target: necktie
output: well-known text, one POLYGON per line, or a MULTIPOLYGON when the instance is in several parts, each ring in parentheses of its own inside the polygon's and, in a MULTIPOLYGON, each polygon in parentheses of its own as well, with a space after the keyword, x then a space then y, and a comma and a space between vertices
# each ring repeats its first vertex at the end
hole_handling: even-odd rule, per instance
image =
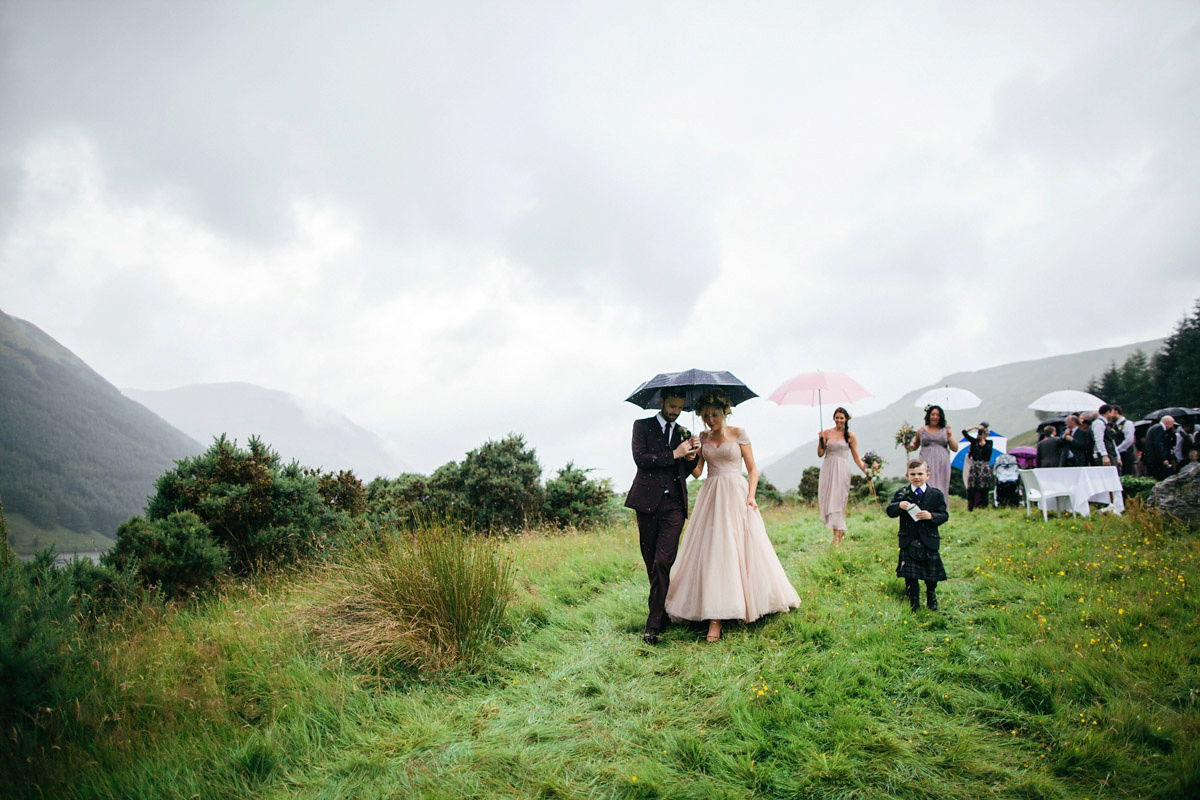
POLYGON ((672 429, 672 425, 668 422, 664 429, 664 434, 669 444, 671 437, 672 429))

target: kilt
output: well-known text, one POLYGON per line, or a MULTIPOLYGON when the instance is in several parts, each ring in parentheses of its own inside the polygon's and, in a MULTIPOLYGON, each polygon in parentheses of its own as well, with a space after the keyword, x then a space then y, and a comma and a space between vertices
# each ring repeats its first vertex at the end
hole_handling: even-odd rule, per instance
POLYGON ((898 551, 898 562, 896 570, 897 577, 916 579, 926 581, 943 581, 948 579, 939 552, 929 550, 923 546, 919 539, 914 539, 907 548, 903 548, 898 551))

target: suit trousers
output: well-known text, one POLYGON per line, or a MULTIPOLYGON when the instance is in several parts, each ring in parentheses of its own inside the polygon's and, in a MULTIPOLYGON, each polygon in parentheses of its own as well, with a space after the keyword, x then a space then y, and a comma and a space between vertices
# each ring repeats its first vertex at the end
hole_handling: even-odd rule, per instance
POLYGON ((665 601, 670 581, 670 573, 677 556, 680 536, 683 529, 685 518, 683 507, 677 499, 664 497, 660 506, 654 513, 637 513, 640 546, 650 585, 648 604, 649 610, 645 628, 647 632, 658 633, 665 629, 667 622, 665 601))

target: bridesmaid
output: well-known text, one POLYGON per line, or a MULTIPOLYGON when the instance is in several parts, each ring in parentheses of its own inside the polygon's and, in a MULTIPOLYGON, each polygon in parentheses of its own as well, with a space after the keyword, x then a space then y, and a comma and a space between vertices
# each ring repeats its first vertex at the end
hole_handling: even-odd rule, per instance
POLYGON ((957 452, 959 445, 954 436, 953 431, 947 424, 944 410, 938 405, 926 406, 924 427, 918 429, 916 437, 906 450, 911 451, 920 448, 920 459, 925 462, 929 472, 928 484, 940 490, 948 498, 951 466, 951 452, 957 452))
POLYGON ((850 457, 866 476, 868 472, 858 453, 856 436, 848 430, 850 415, 843 407, 838 407, 833 413, 834 427, 819 432, 817 455, 822 458, 818 490, 819 513, 823 524, 833 530, 833 545, 841 545, 847 527, 845 517, 851 480, 850 457))

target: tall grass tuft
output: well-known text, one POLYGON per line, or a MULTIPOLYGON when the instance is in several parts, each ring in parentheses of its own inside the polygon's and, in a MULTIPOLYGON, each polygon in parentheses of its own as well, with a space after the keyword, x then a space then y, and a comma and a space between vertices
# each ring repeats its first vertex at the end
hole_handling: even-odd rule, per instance
POLYGON ((319 642, 366 672, 382 675, 404 670, 437 671, 457 665, 475 666, 488 646, 498 638, 507 608, 516 591, 511 561, 500 553, 495 541, 467 535, 461 529, 445 521, 425 521, 412 532, 389 531, 379 542, 365 546, 348 559, 332 567, 324 601, 312 608, 314 632, 319 642))

